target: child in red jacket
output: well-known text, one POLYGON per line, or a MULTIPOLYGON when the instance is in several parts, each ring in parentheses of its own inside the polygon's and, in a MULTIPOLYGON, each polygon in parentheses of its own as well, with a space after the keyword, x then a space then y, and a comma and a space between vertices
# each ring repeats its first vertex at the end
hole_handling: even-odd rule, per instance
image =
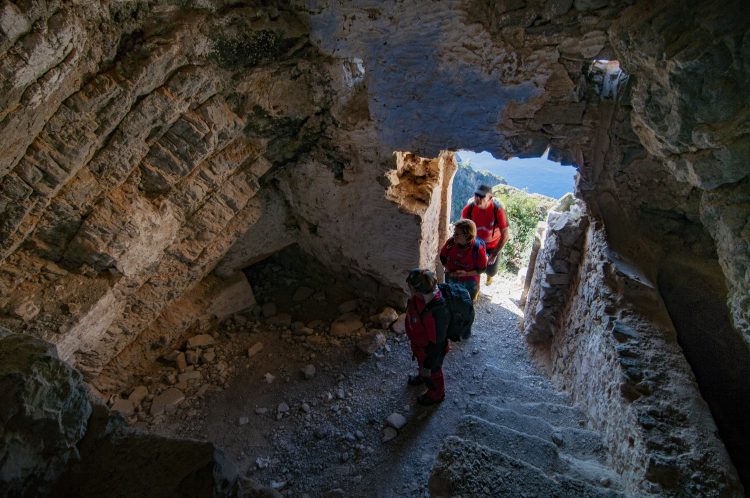
POLYGON ((408 274, 407 281, 411 296, 408 300, 405 325, 407 334, 410 340, 413 356, 418 362, 419 374, 409 378, 409 385, 426 385, 428 390, 417 398, 417 402, 425 407, 443 401, 445 396, 444 376, 442 370, 443 359, 448 349, 447 331, 450 319, 448 308, 437 286, 437 278, 432 270, 414 269, 408 274))

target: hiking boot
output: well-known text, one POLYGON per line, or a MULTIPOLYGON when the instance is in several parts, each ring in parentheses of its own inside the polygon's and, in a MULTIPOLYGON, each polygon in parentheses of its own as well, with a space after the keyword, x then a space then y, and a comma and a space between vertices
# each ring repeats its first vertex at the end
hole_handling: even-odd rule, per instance
POLYGON ((486 281, 486 285, 488 286, 492 284, 493 278, 492 276, 487 276, 486 281))
POLYGON ((407 381, 408 385, 412 385, 413 386, 417 385, 421 385, 425 383, 425 378, 420 375, 412 375, 414 376, 409 376, 407 381))
POLYGON ((443 397, 437 400, 434 400, 428 397, 426 393, 417 397, 417 401, 419 405, 426 406, 431 406, 442 402, 445 398, 444 394, 443 397))

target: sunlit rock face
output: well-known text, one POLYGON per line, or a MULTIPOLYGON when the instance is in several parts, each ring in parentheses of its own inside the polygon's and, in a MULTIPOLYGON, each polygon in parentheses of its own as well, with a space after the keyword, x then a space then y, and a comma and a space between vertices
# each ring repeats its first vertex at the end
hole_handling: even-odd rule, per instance
MULTIPOLYGON (((104 390, 126 382, 127 371, 167 350, 193 324, 232 312, 253 303, 252 291, 239 284, 242 269, 296 243, 332 271, 366 281, 372 299, 398 304, 403 298, 403 276, 412 266, 434 266, 436 250, 446 234, 447 199, 454 163, 452 149, 488 150, 499 157, 541 155, 549 146, 550 158, 579 167, 577 192, 584 202, 588 231, 580 246, 581 258, 612 255, 654 285, 653 298, 665 298, 658 319, 676 321, 676 259, 706 275, 728 326, 716 335, 722 344, 750 345, 750 201, 747 99, 749 15, 743 2, 699 2, 577 1, 297 2, 287 7, 257 7, 251 2, 5 2, 0 12, 0 322, 11 330, 37 336, 56 345, 60 356, 104 390), (622 74, 603 61, 618 60, 622 74)), ((633 446, 613 449, 636 490, 690 492, 662 461, 644 467, 649 440, 635 408, 615 422, 607 410, 636 403, 632 391, 602 388, 621 384, 612 363, 618 345, 588 329, 581 313, 598 310, 592 320, 618 316, 618 306, 649 317, 643 301, 586 306, 585 284, 600 285, 581 269, 601 266, 571 265, 567 298, 556 299, 557 329, 546 330, 547 366, 590 410, 596 424, 608 428, 613 448, 620 428, 633 434, 633 446), (653 469, 652 488, 638 488, 645 468, 653 469), (601 353, 584 362, 564 362, 593 349, 601 353)), ((681 327, 666 323, 663 342, 641 344, 640 355, 661 348, 677 359, 681 327)), ((675 360, 686 399, 701 399, 692 379, 696 361, 675 360)), ((713 442, 705 445, 714 468, 727 467, 727 489, 736 489, 730 463, 713 442)), ((668 383, 648 394, 660 406, 671 404, 677 395, 668 383)), ((710 412, 697 402, 690 428, 710 412)), ((684 437, 685 441, 701 441, 705 428, 684 437)), ((660 430, 678 422, 665 415, 660 430)), ((654 371, 670 372, 669 361, 654 371)), ((617 280, 605 282, 619 292, 617 280)))

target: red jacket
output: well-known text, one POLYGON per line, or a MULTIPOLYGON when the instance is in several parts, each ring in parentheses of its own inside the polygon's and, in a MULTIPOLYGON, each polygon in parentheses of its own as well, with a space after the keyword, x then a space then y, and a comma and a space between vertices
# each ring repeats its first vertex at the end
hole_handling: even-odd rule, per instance
POLYGON ((406 333, 410 340, 412 351, 415 356, 428 358, 424 361, 425 366, 430 367, 441 361, 439 357, 444 354, 447 343, 447 330, 450 318, 448 313, 447 306, 442 305, 444 301, 438 288, 428 308, 425 312, 426 303, 421 295, 412 296, 408 301, 407 305, 405 327, 406 333))
MULTIPOLYGON (((462 248, 455 242, 453 238, 449 238, 443 246, 440 252, 440 259, 448 273, 460 270, 481 272, 485 270, 487 266, 488 260, 484 245, 480 244, 478 248, 474 249, 475 241, 462 248)), ((459 281, 463 281, 474 280, 479 282, 480 278, 477 274, 476 276, 457 277, 459 281)))

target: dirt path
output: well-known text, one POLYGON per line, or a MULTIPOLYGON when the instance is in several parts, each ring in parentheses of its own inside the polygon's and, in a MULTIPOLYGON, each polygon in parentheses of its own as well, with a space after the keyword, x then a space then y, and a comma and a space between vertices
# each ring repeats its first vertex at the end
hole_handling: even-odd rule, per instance
MULTIPOLYGON (((406 336, 388 332, 385 346, 370 356, 356 349, 357 337, 334 339, 321 332, 309 336, 294 334, 284 315, 275 326, 264 320, 239 319, 217 335, 219 354, 218 378, 205 371, 201 386, 190 386, 194 393, 178 409, 151 422, 150 429, 158 432, 213 441, 238 465, 241 475, 288 496, 352 496, 405 497, 426 496, 429 473, 444 438, 453 433, 468 404, 479 393, 483 374, 489 364, 524 375, 536 373, 516 326, 520 313, 517 304, 520 289, 514 276, 498 276, 491 287, 484 287, 479 299, 473 336, 468 341, 455 344, 445 360, 447 399, 437 407, 421 408, 414 399, 422 390, 406 385, 407 375, 415 371, 406 336), (398 432, 389 429, 386 421, 394 412, 404 416, 406 423, 398 432), (247 349, 260 342, 264 349, 248 359, 247 349), (303 375, 302 368, 313 364, 316 373, 303 375)), ((301 283, 281 279, 290 290, 301 283)), ((364 319, 374 310, 359 309, 364 319)), ((315 305, 315 295, 305 303, 315 305)), ((309 324, 306 316, 294 317, 309 324)))

